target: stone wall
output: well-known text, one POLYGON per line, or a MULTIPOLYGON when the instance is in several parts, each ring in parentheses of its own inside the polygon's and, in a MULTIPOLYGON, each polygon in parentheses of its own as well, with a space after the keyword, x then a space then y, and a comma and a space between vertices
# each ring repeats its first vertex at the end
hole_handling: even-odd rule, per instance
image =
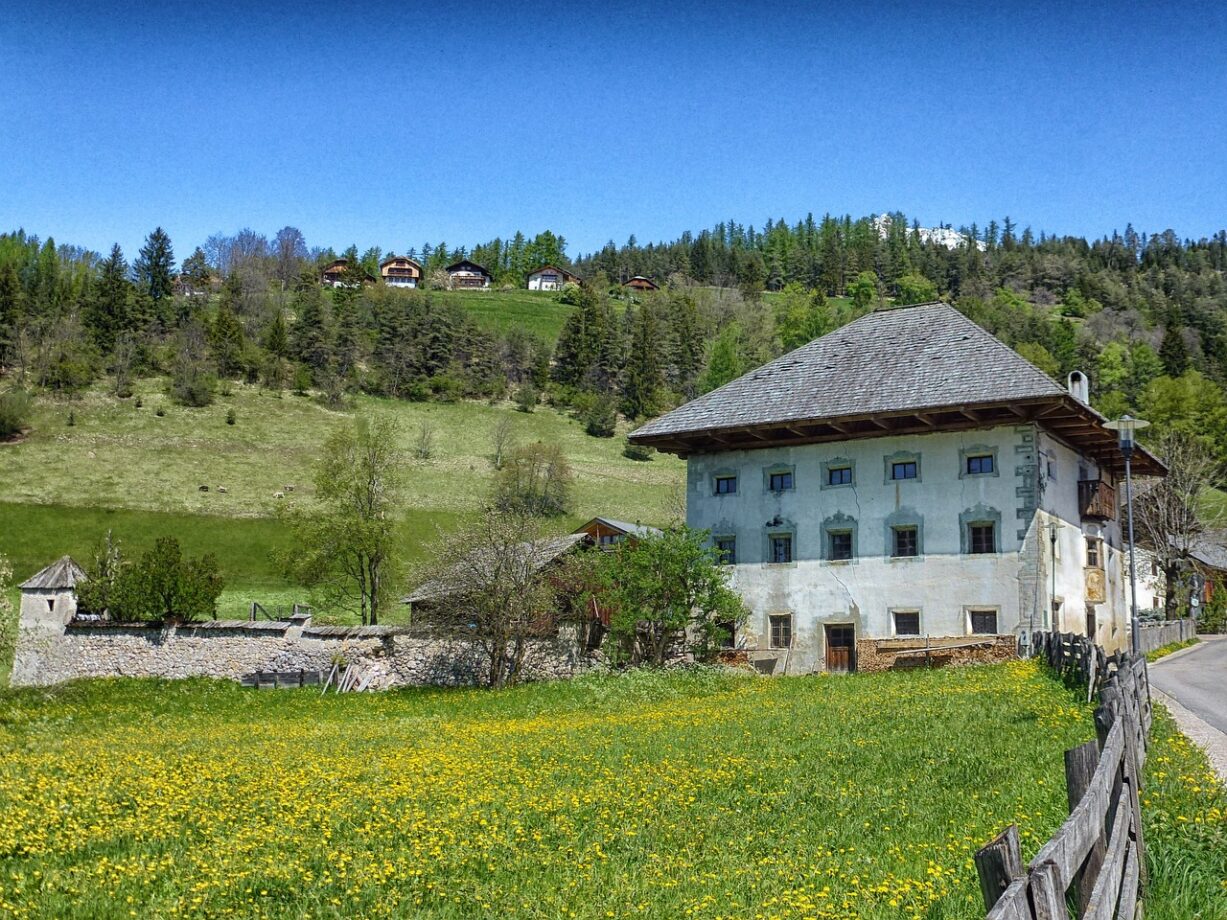
MULTIPOLYGON (((222 621, 176 626, 142 624, 114 625, 99 622, 58 624, 45 621, 38 623, 22 622, 11 677, 13 686, 49 685, 72 679, 115 676, 176 678, 207 677, 237 680, 259 671, 329 670, 339 658, 371 676, 370 689, 481 683, 488 665, 486 657, 478 646, 468 641, 427 635, 399 627, 314 627, 305 623, 222 621)), ((534 640, 525 663, 525 679, 547 679, 571 676, 588 665, 566 633, 556 640, 534 640)))
POLYGON ((974 637, 929 638, 928 643, 929 653, 927 657, 922 651, 927 647, 925 638, 857 639, 857 670, 869 672, 930 666, 935 667, 993 663, 1011 660, 1017 657, 1017 639, 1012 635, 1000 636, 985 636, 982 641, 974 637))

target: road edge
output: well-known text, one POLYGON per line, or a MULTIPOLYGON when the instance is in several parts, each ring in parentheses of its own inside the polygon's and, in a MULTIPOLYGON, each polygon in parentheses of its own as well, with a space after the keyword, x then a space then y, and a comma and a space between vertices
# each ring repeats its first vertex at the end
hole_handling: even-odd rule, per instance
POLYGON ((1171 715, 1180 731, 1204 752, 1212 768, 1223 783, 1227 785, 1227 735, 1203 720, 1169 695, 1152 686, 1151 690, 1152 698, 1163 705, 1171 715))

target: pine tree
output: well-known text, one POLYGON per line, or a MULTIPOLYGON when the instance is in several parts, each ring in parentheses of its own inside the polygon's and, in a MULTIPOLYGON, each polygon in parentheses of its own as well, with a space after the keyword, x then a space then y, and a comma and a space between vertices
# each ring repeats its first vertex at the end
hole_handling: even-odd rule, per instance
POLYGON ((742 375, 746 369, 740 343, 741 328, 736 322, 724 325, 712 345, 706 369, 699 382, 699 393, 705 393, 717 388, 742 375))
POLYGON ((174 255, 170 238, 161 227, 157 227, 146 239, 133 266, 133 271, 138 282, 155 302, 170 297, 173 291, 174 255))
POLYGON ((111 353, 118 337, 125 332, 133 331, 135 327, 131 284, 128 280, 128 267, 120 246, 116 243, 107 259, 102 262, 98 279, 82 312, 82 321, 94 342, 103 353, 111 353))
POLYGON ((1168 325, 1165 330, 1159 353, 1166 375, 1173 377, 1179 377, 1187 371, 1189 366, 1189 354, 1180 329, 1173 325, 1168 325))
POLYGON ((659 338, 658 327, 654 311, 649 304, 641 304, 637 312, 635 330, 624 375, 622 390, 622 412, 628 418, 633 419, 655 414, 664 382, 659 359, 659 338))
POLYGON ((296 318, 290 333, 290 351, 295 358, 313 370, 317 376, 328 367, 332 359, 333 330, 330 312, 323 293, 312 272, 306 272, 301 276, 295 292, 294 307, 296 318))
POLYGON ((24 314, 24 294, 17 271, 11 263, 0 264, 0 366, 4 365, 11 357, 16 349, 18 330, 24 314))
POLYGON ((223 298, 208 332, 208 344, 219 376, 226 378, 238 377, 242 370, 242 360, 245 338, 242 326, 228 299, 223 298))
POLYGON ((285 358, 289 353, 289 345, 287 328, 282 310, 278 309, 275 313, 273 319, 265 330, 262 342, 264 349, 270 354, 278 358, 285 358))

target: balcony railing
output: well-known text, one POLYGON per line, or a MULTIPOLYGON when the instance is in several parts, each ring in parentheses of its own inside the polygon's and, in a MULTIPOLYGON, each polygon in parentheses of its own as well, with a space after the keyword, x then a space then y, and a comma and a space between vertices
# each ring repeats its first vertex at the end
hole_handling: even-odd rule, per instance
POLYGON ((1101 480, 1083 480, 1078 483, 1080 513, 1082 519, 1095 519, 1103 521, 1115 520, 1116 516, 1116 507, 1117 503, 1116 490, 1109 484, 1101 480))

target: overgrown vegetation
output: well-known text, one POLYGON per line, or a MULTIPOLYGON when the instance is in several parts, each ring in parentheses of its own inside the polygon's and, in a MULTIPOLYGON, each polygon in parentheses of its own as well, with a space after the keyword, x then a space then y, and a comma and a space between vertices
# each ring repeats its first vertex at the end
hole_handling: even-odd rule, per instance
POLYGON ((108 531, 86 568, 87 579, 77 588, 81 611, 106 616, 113 621, 128 622, 155 620, 167 622, 187 622, 214 618, 224 582, 219 572, 216 558, 210 553, 197 558, 184 558, 179 542, 175 537, 161 537, 137 561, 126 558, 119 544, 108 531))
POLYGON ((1199 640, 1196 637, 1191 639, 1169 643, 1156 649, 1146 652, 1145 656, 1148 662, 1154 662, 1184 648, 1190 647, 1197 644, 1199 640))
POLYGON ((31 409, 31 399, 25 391, 20 389, 12 389, 0 392, 0 439, 9 438, 20 433, 28 423, 31 409))

